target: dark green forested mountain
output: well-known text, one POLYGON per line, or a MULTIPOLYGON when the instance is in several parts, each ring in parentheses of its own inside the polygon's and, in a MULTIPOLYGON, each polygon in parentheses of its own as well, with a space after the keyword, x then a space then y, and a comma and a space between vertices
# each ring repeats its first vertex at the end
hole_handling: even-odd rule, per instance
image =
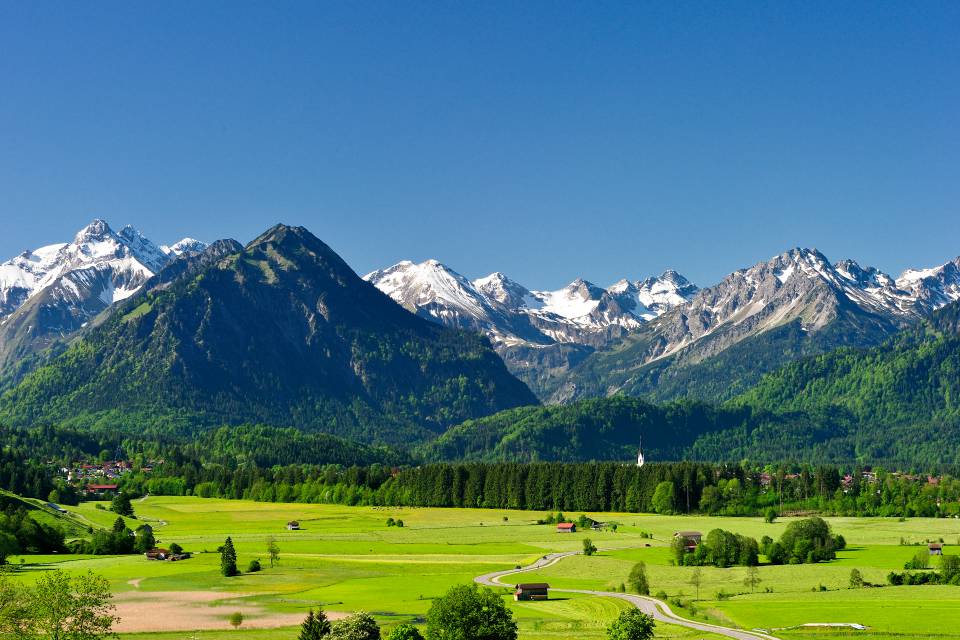
POLYGON ((181 430, 222 424, 259 423, 321 431, 369 442, 416 442, 462 420, 537 401, 528 389, 509 374, 483 336, 445 328, 415 317, 358 277, 338 255, 304 229, 277 225, 243 248, 202 255, 187 267, 178 262, 154 278, 137 296, 113 309, 63 353, 31 373, 0 397, 0 421, 16 426, 45 423, 130 430, 148 427, 181 430))
POLYGON ((833 408, 843 409, 860 422, 881 425, 932 423, 960 418, 960 336, 957 318, 960 311, 960 303, 955 303, 934 313, 930 320, 915 329, 904 331, 883 345, 867 350, 844 348, 790 364, 767 376, 755 387, 739 398, 736 402, 783 412, 833 408))
MULTIPOLYGON (((515 409, 455 426, 424 449, 427 456, 440 459, 525 460, 625 460, 634 452, 641 438, 651 459, 744 460, 791 460, 935 465, 960 463, 960 380, 960 302, 937 311, 927 323, 903 331, 879 346, 867 349, 843 347, 821 355, 803 358, 763 377, 757 386, 717 408, 694 402, 655 404, 621 396, 575 402, 569 405, 515 409)), ((750 366, 747 362, 729 362, 731 368, 750 366)))
POLYGON ((641 440, 646 453, 654 459, 680 459, 690 445, 702 434, 740 426, 750 413, 748 409, 719 409, 703 403, 680 402, 657 405, 633 397, 615 396, 610 398, 584 400, 567 405, 516 408, 483 418, 468 421, 449 430, 423 449, 424 456, 431 459, 452 460, 566 461, 611 460, 631 461, 635 459, 641 440))

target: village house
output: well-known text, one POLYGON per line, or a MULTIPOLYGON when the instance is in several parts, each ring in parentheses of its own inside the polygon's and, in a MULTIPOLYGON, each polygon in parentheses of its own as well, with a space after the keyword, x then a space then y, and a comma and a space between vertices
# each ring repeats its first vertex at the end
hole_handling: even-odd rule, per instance
POLYGON ((557 524, 557 532, 566 533, 572 533, 576 532, 576 524, 572 522, 562 522, 557 524))
POLYGON ((943 555, 943 543, 928 543, 928 551, 929 555, 934 556, 934 555, 939 556, 943 555))
POLYGON ((118 484, 89 484, 84 490, 87 495, 94 495, 104 497, 102 496, 112 495, 116 493, 118 489, 118 484))
POLYGON ((514 596, 515 601, 523 601, 548 600, 548 594, 549 584, 545 583, 525 583, 523 584, 517 584, 514 596))
POLYGON ((679 531, 674 533, 674 538, 683 541, 683 547, 686 552, 694 552, 702 539, 702 533, 698 531, 679 531))

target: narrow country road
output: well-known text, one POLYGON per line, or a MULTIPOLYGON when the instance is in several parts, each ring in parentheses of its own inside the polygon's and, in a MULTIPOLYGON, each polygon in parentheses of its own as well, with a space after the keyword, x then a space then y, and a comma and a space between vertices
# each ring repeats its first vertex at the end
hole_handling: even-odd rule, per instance
MULTIPOLYGON (((688 620, 673 613, 667 603, 651 597, 616 592, 570 589, 552 589, 556 592, 573 593, 617 598, 627 601, 659 622, 674 624, 739 640, 780 640, 774 636, 756 631, 739 630, 712 624, 688 620)), ((578 550, 567 552, 548 554, 525 568, 493 572, 476 577, 475 581, 482 585, 493 587, 513 586, 500 582, 500 579, 512 575, 538 570, 552 565, 567 557, 579 554, 578 550)))

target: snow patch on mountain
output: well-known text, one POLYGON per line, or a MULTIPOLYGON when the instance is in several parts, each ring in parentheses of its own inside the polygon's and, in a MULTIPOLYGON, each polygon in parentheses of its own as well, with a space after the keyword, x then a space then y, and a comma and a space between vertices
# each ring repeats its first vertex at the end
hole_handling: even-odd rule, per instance
POLYGON ((48 245, 22 254, 0 265, 0 318, 8 317, 33 297, 46 293, 49 299, 45 304, 61 303, 73 309, 84 306, 88 300, 98 300, 105 306, 127 298, 136 292, 142 284, 179 255, 188 252, 201 251, 207 245, 196 240, 185 239, 168 248, 159 247, 130 225, 123 227, 119 233, 113 231, 105 220, 96 219, 77 233, 71 242, 48 245))
POLYGON ((534 348, 567 343, 597 346, 621 335, 623 330, 633 330, 687 299, 697 288, 672 270, 660 277, 633 282, 624 279, 606 290, 581 278, 558 290, 531 290, 499 272, 471 281, 436 260, 428 260, 419 264, 407 261, 367 274, 364 278, 409 310, 445 324, 483 331, 497 345, 508 347, 526 345, 534 348))

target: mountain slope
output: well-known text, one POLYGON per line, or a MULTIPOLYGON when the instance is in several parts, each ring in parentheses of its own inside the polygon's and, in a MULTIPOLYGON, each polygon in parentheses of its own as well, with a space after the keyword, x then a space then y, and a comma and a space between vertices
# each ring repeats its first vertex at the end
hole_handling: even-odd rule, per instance
POLYGON ((442 460, 579 461, 614 460, 629 462, 641 440, 648 460, 772 461, 783 460, 840 463, 887 464, 904 468, 960 464, 960 450, 955 446, 960 434, 960 301, 935 312, 930 320, 902 331, 881 345, 868 349, 845 347, 817 356, 801 358, 765 376, 756 387, 719 407, 687 401, 656 405, 621 395, 577 401, 569 404, 515 409, 456 425, 421 450, 428 458, 442 460))
POLYGON ((499 272, 471 281, 438 261, 429 260, 419 264, 406 261, 368 274, 365 278, 413 313, 442 324, 485 333, 513 373, 539 392, 551 386, 553 380, 595 350, 620 339, 652 319, 686 301, 698 289, 675 271, 667 271, 661 277, 634 282, 622 280, 606 290, 580 278, 558 291, 537 291, 528 289, 499 272))
POLYGON ((140 419, 175 424, 263 423, 322 431, 369 442, 401 442, 424 438, 458 421, 537 401, 523 384, 511 376, 484 338, 476 334, 444 328, 410 314, 360 278, 329 247, 303 229, 277 225, 237 252, 213 259, 198 256, 199 267, 172 266, 181 273, 161 273, 147 289, 114 308, 111 315, 50 364, 40 368, 0 398, 0 415, 15 425, 57 420, 73 423, 111 423, 120 428, 133 428, 140 419))
POLYGON ((52 245, 24 253, 0 266, 0 371, 29 355, 71 335, 106 308, 133 295, 147 280, 180 255, 200 251, 207 245, 196 240, 185 239, 170 247, 158 247, 129 225, 117 233, 103 220, 95 220, 78 232, 70 243, 52 245))
POLYGON ((874 346, 932 311, 936 304, 916 291, 903 290, 892 278, 872 268, 862 268, 850 259, 833 265, 817 250, 795 249, 753 267, 735 272, 717 285, 697 292, 688 303, 674 308, 607 349, 594 353, 568 372, 551 395, 551 401, 566 401, 616 392, 662 399, 687 396, 710 400, 724 400, 754 385, 761 375, 799 357, 825 352, 843 345, 874 346))
POLYGON ((640 443, 650 460, 680 460, 688 447, 702 434, 736 427, 749 412, 737 409, 719 409, 699 403, 678 403, 655 405, 638 398, 618 397, 584 400, 572 404, 512 409, 455 426, 421 449, 423 456, 435 460, 472 460, 529 462, 536 461, 635 461, 640 443))
POLYGON ((875 425, 927 424, 960 420, 960 303, 953 303, 933 314, 929 321, 914 329, 906 331, 880 346, 866 350, 847 348, 794 362, 764 377, 758 385, 737 399, 737 403, 779 412, 841 409, 859 423, 875 425))

